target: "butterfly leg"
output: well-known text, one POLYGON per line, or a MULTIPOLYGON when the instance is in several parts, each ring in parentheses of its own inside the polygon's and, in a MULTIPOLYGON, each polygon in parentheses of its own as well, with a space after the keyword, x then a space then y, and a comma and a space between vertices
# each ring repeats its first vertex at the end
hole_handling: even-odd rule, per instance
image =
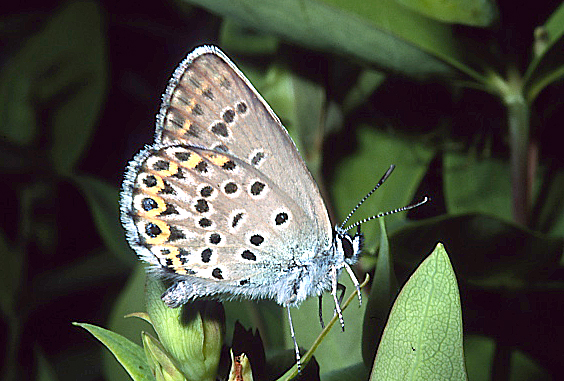
POLYGON ((337 269, 336 267, 332 267, 332 289, 331 293, 332 293, 335 304, 335 309, 339 319, 342 329, 343 332, 344 330, 344 320, 342 314, 342 313, 339 302, 337 296, 337 287, 338 289, 337 280, 337 269))
POLYGON ((322 295, 319 295, 318 299, 319 301, 319 316, 320 322, 322 329, 325 328, 324 322, 323 319, 322 301, 322 295))
POLYGON ((354 273, 349 265, 348 265, 345 261, 344 266, 350 277, 356 289, 358 295, 359 301, 359 305, 362 305, 362 296, 359 282, 354 273))
POLYGON ((297 368, 298 368, 298 372, 301 373, 301 363, 300 359, 301 359, 298 345, 296 339, 293 325, 289 306, 287 306, 288 317, 290 328, 291 334, 293 341, 295 349, 297 368))

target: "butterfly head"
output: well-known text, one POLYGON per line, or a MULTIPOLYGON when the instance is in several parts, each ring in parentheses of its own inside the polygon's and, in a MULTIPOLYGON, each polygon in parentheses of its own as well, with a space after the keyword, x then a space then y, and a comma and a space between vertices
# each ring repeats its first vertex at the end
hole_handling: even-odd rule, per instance
POLYGON ((355 264, 358 260, 360 256, 363 247, 364 241, 364 237, 360 230, 360 225, 359 225, 355 234, 351 235, 340 226, 336 226, 334 230, 334 241, 333 245, 337 253, 342 253, 344 261, 348 264, 351 265, 355 264))

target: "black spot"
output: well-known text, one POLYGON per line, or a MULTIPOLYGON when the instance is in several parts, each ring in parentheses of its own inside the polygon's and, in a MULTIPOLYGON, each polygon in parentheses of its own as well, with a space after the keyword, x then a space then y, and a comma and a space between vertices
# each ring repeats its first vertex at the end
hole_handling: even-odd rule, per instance
POLYGON ((224 137, 228 137, 228 132, 226 124, 222 122, 216 122, 211 128, 212 132, 217 135, 220 136, 224 137))
POLYGON ((206 89, 206 90, 202 92, 202 95, 206 97, 207 98, 212 101, 214 100, 214 96, 212 91, 210 89, 206 89))
POLYGON ((222 168, 227 170, 231 170, 235 169, 236 165, 232 160, 230 160, 226 162, 222 165, 222 168))
POLYGON ((288 219, 288 214, 284 212, 283 212, 276 214, 275 221, 276 225, 280 225, 285 223, 288 219))
POLYGON ((171 267, 172 267, 173 263, 171 258, 166 258, 165 260, 166 266, 171 267))
POLYGON ((215 268, 212 272, 212 276, 218 279, 223 279, 222 273, 221 269, 217 268, 215 268))
POLYGON ((183 256, 180 255, 178 256, 177 257, 182 265, 184 265, 188 262, 188 258, 187 258, 183 256))
POLYGON ((161 191, 160 193, 167 194, 176 194, 175 190, 172 187, 168 182, 164 181, 164 187, 161 191))
POLYGON ((170 226, 170 233, 169 240, 172 241, 181 239, 185 239, 186 237, 183 231, 173 226, 170 226))
POLYGON ((195 104, 192 110, 193 114, 200 116, 204 114, 203 110, 200 104, 195 104))
POLYGON ((232 223, 232 227, 235 228, 239 222, 240 222, 243 217, 243 213, 237 213, 233 218, 232 223))
POLYGON ((204 186, 200 191, 200 193, 202 197, 209 197, 211 196, 213 192, 213 188, 212 187, 208 185, 209 186, 204 186))
MULTIPOLYGON (((191 125, 190 128, 183 130, 185 131, 184 135, 198 138, 200 137, 200 131, 198 127, 194 125, 191 125)), ((184 128, 184 126, 181 126, 181 128, 184 128)))
POLYGON ((171 253, 170 249, 164 248, 162 249, 161 250, 161 254, 166 256, 167 255, 171 253))
POLYGON ((147 212, 158 207, 158 205, 156 201, 154 199, 150 198, 144 198, 142 201, 142 208, 147 212))
POLYGON ((157 160, 153 165, 153 169, 156 171, 164 171, 169 170, 169 162, 168 162, 164 160, 157 160))
POLYGON ((200 213, 204 213, 209 211, 209 205, 207 201, 203 199, 198 199, 194 207, 195 207, 196 211, 197 211, 200 213))
POLYGON ((251 244, 255 245, 256 246, 260 246, 264 241, 264 237, 260 235, 256 234, 252 236, 251 236, 250 240, 251 244))
POLYGON ((166 208, 165 211, 161 214, 164 215, 178 214, 177 208, 171 204, 167 203, 166 206, 166 208))
POLYGON ((204 161, 200 161, 195 167, 196 170, 201 173, 206 173, 207 171, 207 163, 204 161))
POLYGON ((203 250, 201 254, 202 262, 206 263, 210 262, 212 253, 212 250, 208 248, 207 248, 203 250))
POLYGON ((221 242, 221 238, 220 234, 216 233, 212 233, 210 236, 210 240, 209 238, 210 243, 217 245, 218 244, 221 242))
POLYGON ((178 248, 179 252, 180 255, 186 257, 190 255, 191 253, 187 250, 184 248, 178 248))
POLYGON ((257 196, 262 192, 265 187, 265 184, 259 181, 257 181, 251 185, 251 194, 255 196, 257 196))
POLYGON ((194 275, 197 273, 194 270, 190 269, 185 269, 187 275, 194 275))
POLYGON ((260 151, 262 152, 257 152, 251 160, 251 163, 256 166, 257 165, 260 163, 265 156, 264 152, 260 151))
POLYGON ((238 103, 236 107, 237 109, 237 113, 241 114, 246 113, 246 112, 248 108, 246 104, 247 103, 241 102, 239 103, 238 103))
POLYGON ((236 192, 237 192, 238 187, 236 183, 232 182, 228 182, 224 187, 224 190, 226 194, 232 194, 236 192))
POLYGON ((191 152, 183 151, 179 151, 181 152, 175 152, 175 157, 180 161, 188 161, 191 155, 191 152))
POLYGON ((256 261, 256 255, 250 251, 249 250, 245 250, 242 254, 242 258, 243 258, 247 260, 256 261))
POLYGON ((350 258, 353 256, 354 252, 353 245, 351 241, 351 238, 345 235, 346 236, 338 237, 341 241, 345 258, 350 258))
POLYGON ((230 109, 228 109, 223 113, 222 117, 225 122, 228 123, 228 124, 233 122, 235 115, 235 114, 234 110, 230 109))
POLYGON ((246 279, 242 280, 238 283, 240 283, 240 285, 244 285, 249 284, 249 279, 246 279))
POLYGON ((153 223, 147 223, 145 226, 145 231, 148 236, 152 238, 154 238, 158 236, 162 233, 162 231, 160 227, 153 223))
POLYGON ((150 175, 146 177, 142 180, 142 181, 144 185, 150 188, 156 186, 157 184, 157 180, 155 176, 154 175, 150 175))
POLYGON ((201 219, 200 219, 198 223, 199 223, 200 227, 205 228, 210 227, 212 224, 211 220, 210 220, 207 218, 203 218, 201 219))
POLYGON ((184 178, 184 174, 182 170, 182 168, 177 168, 177 172, 171 176, 179 179, 183 179, 184 178))

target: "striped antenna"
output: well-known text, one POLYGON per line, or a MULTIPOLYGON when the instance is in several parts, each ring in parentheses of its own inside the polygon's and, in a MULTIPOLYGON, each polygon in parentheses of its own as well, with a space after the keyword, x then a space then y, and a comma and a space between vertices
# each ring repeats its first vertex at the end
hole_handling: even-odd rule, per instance
MULTIPOLYGON (((381 186, 390 175, 393 171, 395 167, 396 166, 392 164, 373 189, 364 196, 360 201, 351 211, 340 226, 340 229, 343 229, 343 227, 357 210, 377 189, 381 186)), ((350 228, 350 227, 346 229, 343 230, 347 232, 350 228)))
POLYGON ((376 215, 366 218, 351 225, 343 229, 343 231, 347 231, 362 224, 374 219, 382 217, 404 211, 416 208, 430 201, 430 197, 426 196, 425 195, 424 199, 416 203, 396 209, 391 211, 380 213, 376 215))

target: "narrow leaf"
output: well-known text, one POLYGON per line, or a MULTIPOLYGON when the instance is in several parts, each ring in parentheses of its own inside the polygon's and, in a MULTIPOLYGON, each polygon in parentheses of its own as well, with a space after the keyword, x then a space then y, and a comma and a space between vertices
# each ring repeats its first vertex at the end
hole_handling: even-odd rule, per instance
POLYGON ((120 335, 106 329, 89 324, 83 323, 72 323, 75 325, 84 328, 100 341, 113 353, 116 358, 124 367, 134 381, 154 381, 155 379, 147 362, 143 348, 120 335))

